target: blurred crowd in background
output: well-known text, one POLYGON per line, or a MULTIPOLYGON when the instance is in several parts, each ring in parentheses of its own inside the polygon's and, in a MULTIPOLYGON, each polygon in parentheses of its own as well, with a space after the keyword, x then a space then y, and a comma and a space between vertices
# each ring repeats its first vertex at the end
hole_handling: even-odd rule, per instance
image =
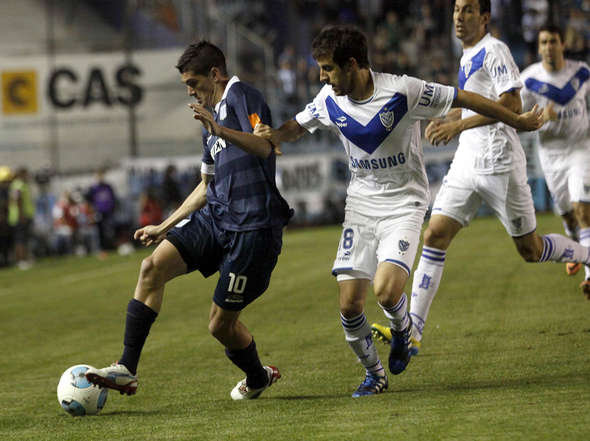
MULTIPOLYGON (((455 85, 461 46, 453 34, 452 15, 452 0, 237 0, 206 1, 164 0, 155 2, 136 2, 137 12, 131 23, 136 26, 135 49, 163 47, 184 47, 188 34, 218 43, 218 27, 210 25, 201 33, 191 28, 201 20, 205 6, 212 15, 247 29, 272 46, 273 58, 272 76, 265 70, 260 55, 241 47, 235 60, 228 60, 240 78, 268 92, 268 80, 278 95, 273 109, 275 125, 294 116, 320 90, 319 72, 310 52, 311 41, 320 29, 329 24, 346 23, 355 24, 369 36, 371 64, 375 70, 416 76, 426 80, 455 85), (192 8, 194 21, 185 20, 188 5, 192 8)), ((97 171, 93 184, 82 187, 76 186, 56 195, 52 188, 53 171, 47 170, 29 170, 25 167, 0 167, 0 266, 16 264, 23 269, 28 269, 35 258, 53 255, 95 255, 100 258, 112 249, 127 253, 134 248, 131 239, 135 228, 149 224, 157 224, 181 203, 199 181, 198 163, 180 173, 173 164, 164 169, 127 169, 125 191, 110 182, 105 170, 97 171)), ((590 0, 492 0, 492 18, 489 32, 507 42, 520 69, 537 60, 536 35, 539 27, 551 19, 565 30, 566 56, 589 61, 590 25, 590 0)), ((106 26, 121 34, 124 3, 87 0, 80 3, 99 12, 106 26)), ((313 149, 338 146, 337 142, 321 143, 322 134, 314 139, 313 149)), ((106 40, 97 50, 114 50, 122 44, 120 39, 108 47, 106 40)), ((435 169, 442 177, 446 169, 435 169)))
POLYGON ((104 258, 107 252, 116 250, 121 254, 128 254, 137 244, 131 239, 135 229, 147 225, 156 225, 177 208, 199 182, 200 174, 196 168, 179 173, 174 165, 169 165, 162 171, 150 169, 144 171, 129 169, 126 174, 126 194, 118 194, 116 186, 109 183, 107 170, 99 170, 94 177, 94 182, 87 187, 76 187, 56 195, 51 188, 51 173, 45 169, 31 175, 25 166, 14 171, 7 167, 0 167, 0 267, 15 264, 21 269, 29 269, 35 259, 49 256, 74 254, 78 256, 95 255, 99 258, 104 258))

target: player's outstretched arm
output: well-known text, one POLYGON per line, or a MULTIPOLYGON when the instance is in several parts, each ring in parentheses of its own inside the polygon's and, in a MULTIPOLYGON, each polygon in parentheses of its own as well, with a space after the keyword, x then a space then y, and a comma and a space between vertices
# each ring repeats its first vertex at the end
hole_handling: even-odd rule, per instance
POLYGON ((259 124, 254 128, 254 134, 262 137, 270 141, 273 145, 277 146, 284 142, 293 142, 299 139, 308 132, 294 119, 285 122, 282 126, 277 129, 274 129, 267 125, 259 124))
MULTIPOLYGON (((492 118, 479 114, 463 119, 460 118, 461 110, 457 108, 448 113, 455 117, 432 121, 427 127, 425 133, 426 137, 433 145, 437 145, 441 143, 447 144, 452 139, 457 136, 462 132, 466 130, 498 122, 498 118, 492 118)), ((520 95, 516 89, 502 94, 496 104, 504 107, 517 114, 521 113, 522 107, 520 95)), ((462 95, 469 92, 459 91, 462 95)), ((458 106, 455 100, 454 106, 458 106)), ((466 97, 462 96, 463 100, 466 97)), ((465 107, 470 108, 467 106, 460 106, 465 107)))
POLYGON ((201 121, 208 132, 225 140, 239 147, 248 153, 264 158, 267 158, 271 153, 273 149, 273 145, 269 141, 254 134, 231 129, 220 125, 214 120, 213 116, 208 110, 201 106, 194 104, 188 104, 194 113, 193 117, 197 120, 201 121))
POLYGON ((178 209, 175 210, 168 218, 158 225, 149 225, 141 228, 135 231, 134 236, 135 240, 140 240, 143 245, 148 246, 155 243, 158 243, 164 239, 167 232, 179 222, 187 217, 193 212, 203 207, 206 203, 206 198, 207 184, 213 179, 211 175, 202 174, 202 180, 189 196, 185 200, 178 209))
MULTIPOLYGON (((476 93, 466 91, 462 90, 458 90, 457 96, 453 102, 453 107, 464 107, 491 119, 487 124, 497 121, 501 121, 519 130, 532 131, 539 129, 544 123, 542 112, 536 104, 529 112, 519 114, 501 104, 488 99, 476 93)), ((466 121, 470 118, 463 120, 461 121, 466 121)))

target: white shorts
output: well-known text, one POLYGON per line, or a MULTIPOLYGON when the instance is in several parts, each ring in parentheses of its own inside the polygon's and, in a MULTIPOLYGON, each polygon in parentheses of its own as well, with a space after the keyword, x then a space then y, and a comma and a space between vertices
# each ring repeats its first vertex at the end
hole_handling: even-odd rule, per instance
POLYGON ((342 234, 332 271, 339 281, 359 278, 373 280, 378 264, 385 261, 390 262, 402 268, 410 275, 419 243, 422 225, 424 220, 425 209, 420 208, 400 216, 376 217, 369 217, 350 210, 346 210, 342 234))
POLYGON ((446 176, 433 204, 432 215, 441 214, 449 217, 459 222, 462 226, 467 226, 476 214, 483 201, 494 211, 508 233, 513 237, 520 237, 532 232, 536 229, 536 219, 531 191, 527 181, 525 166, 518 166, 506 173, 491 175, 475 174, 472 169, 453 162, 451 168, 446 176))
POLYGON ((548 188, 555 204, 557 212, 562 215, 572 211, 572 202, 579 202, 590 203, 590 147, 589 149, 570 151, 563 153, 539 149, 539 155, 540 161, 548 188))

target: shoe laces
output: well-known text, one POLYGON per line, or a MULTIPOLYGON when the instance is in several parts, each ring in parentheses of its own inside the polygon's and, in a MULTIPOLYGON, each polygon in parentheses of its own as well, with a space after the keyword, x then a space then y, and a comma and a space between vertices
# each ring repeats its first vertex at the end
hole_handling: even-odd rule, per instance
POLYGON ((361 383, 360 387, 363 388, 369 389, 370 388, 376 389, 382 386, 383 381, 382 380, 386 378, 385 376, 381 377, 381 376, 371 374, 367 374, 364 381, 361 383))

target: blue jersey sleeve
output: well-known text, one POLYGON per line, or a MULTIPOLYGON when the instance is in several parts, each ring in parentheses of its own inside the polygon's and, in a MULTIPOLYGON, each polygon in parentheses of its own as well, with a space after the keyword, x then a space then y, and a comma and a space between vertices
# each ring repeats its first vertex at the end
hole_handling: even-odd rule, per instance
POLYGON ((201 173, 210 175, 214 175, 214 161, 211 155, 210 150, 208 146, 207 141, 209 135, 207 131, 203 129, 202 133, 203 151, 201 169, 201 173))
POLYGON ((261 123, 272 126, 271 114, 269 109, 261 94, 255 90, 246 90, 236 83, 229 91, 226 100, 228 106, 235 115, 240 125, 241 131, 251 133, 256 124, 261 123))

